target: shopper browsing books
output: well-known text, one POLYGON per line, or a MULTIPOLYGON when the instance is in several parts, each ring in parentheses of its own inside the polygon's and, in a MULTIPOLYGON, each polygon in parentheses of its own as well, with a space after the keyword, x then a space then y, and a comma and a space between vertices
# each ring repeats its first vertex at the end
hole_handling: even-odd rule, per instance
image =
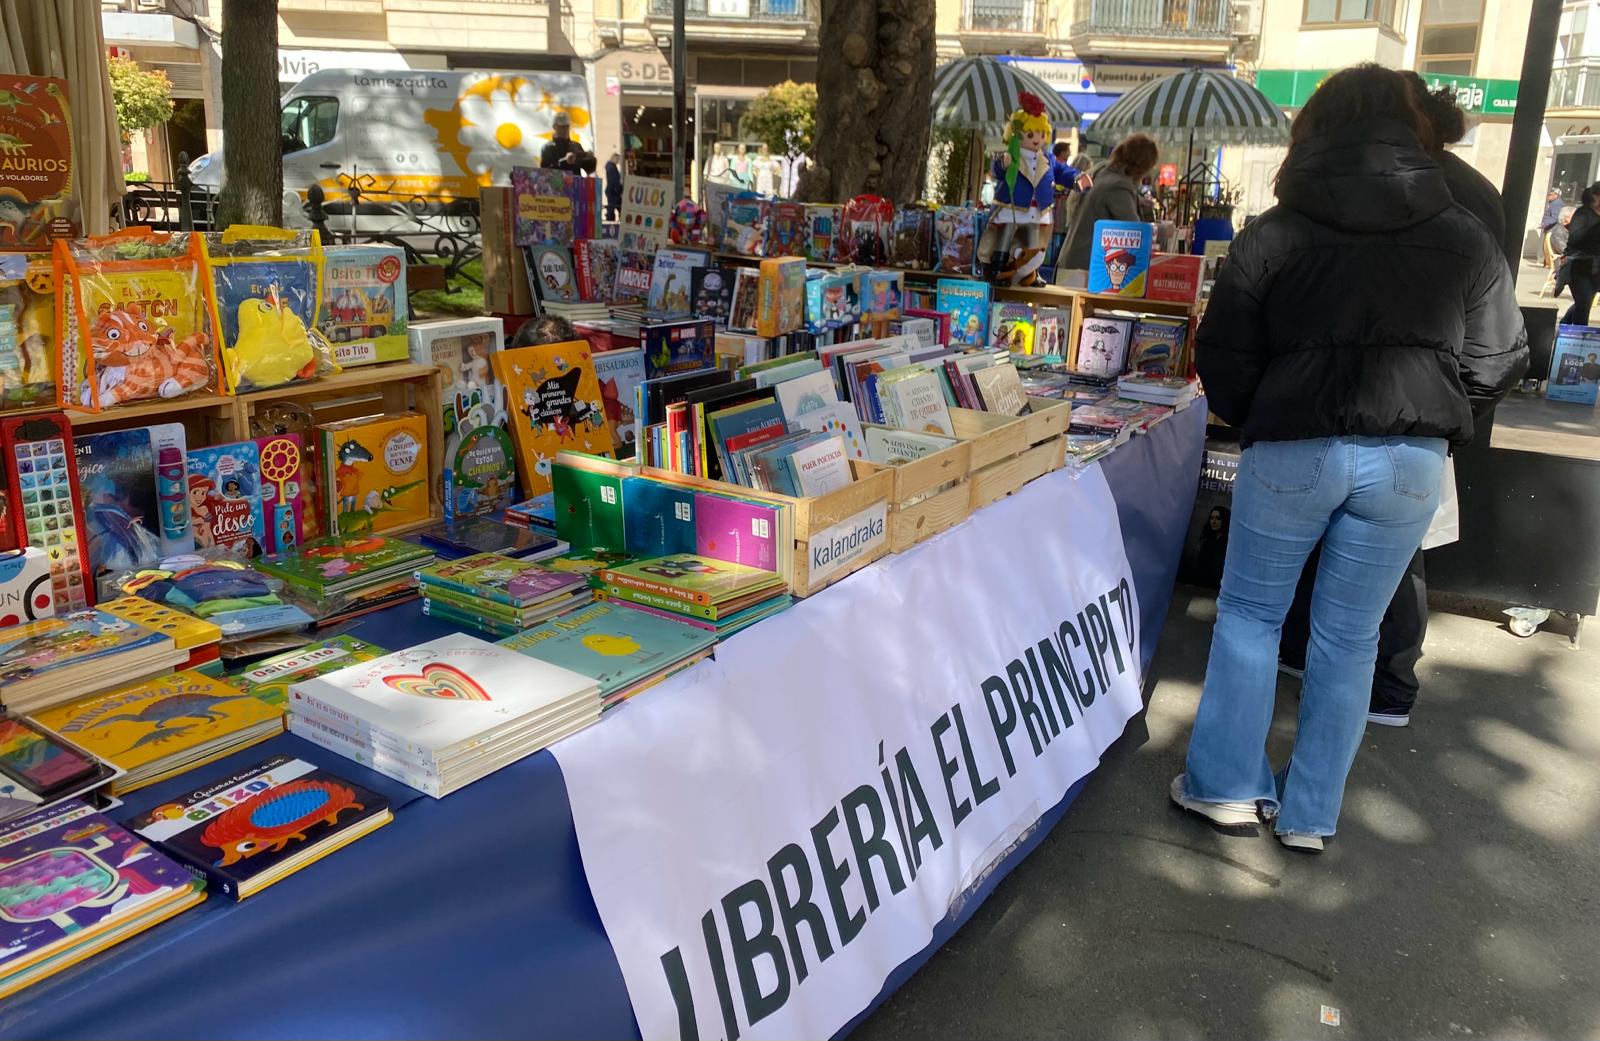
POLYGON ((1132 134, 1117 145, 1106 165, 1095 173, 1093 186, 1089 188, 1075 211, 1062 255, 1057 259, 1057 269, 1087 270, 1094 238, 1094 224, 1098 220, 1140 221, 1139 182, 1155 165, 1160 155, 1155 141, 1143 134, 1132 134))
POLYGON ((1294 121, 1289 154, 1276 184, 1280 204, 1252 222, 1233 244, 1197 337, 1197 364, 1214 413, 1242 430, 1243 450, 1210 661, 1184 772, 1171 783, 1172 800, 1223 828, 1255 833, 1258 811, 1290 848, 1316 853, 1336 830, 1344 783, 1363 733, 1380 618, 1434 511, 1447 447, 1471 440, 1474 411, 1493 406, 1528 365, 1526 338, 1507 266, 1489 230, 1453 203, 1442 174, 1425 152, 1434 135, 1402 75, 1369 64, 1337 73, 1323 83, 1294 121), (1278 637, 1301 566, 1319 537, 1326 547, 1313 594, 1312 634, 1298 730, 1290 763, 1274 778, 1264 751, 1273 708, 1278 637))

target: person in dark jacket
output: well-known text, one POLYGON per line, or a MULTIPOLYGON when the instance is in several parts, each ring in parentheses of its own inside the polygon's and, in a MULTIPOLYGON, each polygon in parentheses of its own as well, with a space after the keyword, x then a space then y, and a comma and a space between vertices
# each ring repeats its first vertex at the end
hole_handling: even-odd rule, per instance
POLYGON ((1468 130, 1465 115, 1455 101, 1454 93, 1447 86, 1433 92, 1419 74, 1407 71, 1403 73, 1436 136, 1436 143, 1429 154, 1439 166, 1452 198, 1480 220, 1499 244, 1505 240, 1504 208, 1499 191, 1488 178, 1446 147, 1464 139, 1468 130))
POLYGON ((1143 134, 1132 134, 1116 146, 1106 164, 1093 175, 1094 182, 1073 215, 1063 252, 1057 262, 1057 269, 1087 270, 1093 242, 1094 223, 1099 220, 1141 221, 1140 181, 1156 164, 1160 153, 1155 141, 1143 134))
POLYGON ((1584 189, 1580 197, 1580 204, 1568 225, 1568 238, 1560 259, 1561 270, 1558 275, 1558 283, 1565 283, 1570 289, 1574 302, 1562 316, 1560 324, 1585 326, 1589 324, 1590 311, 1596 292, 1596 263, 1600 258, 1600 182, 1584 189))
POLYGON ((611 222, 618 219, 623 192, 623 184, 619 154, 613 153, 604 167, 605 219, 611 222))
POLYGON ((1515 383, 1527 366, 1526 336, 1505 257, 1485 226, 1452 199, 1439 167, 1428 154, 1433 132, 1400 73, 1364 64, 1325 79, 1297 116, 1277 186, 1278 204, 1248 224, 1231 247, 1196 339, 1196 361, 1213 413, 1242 430, 1242 451, 1208 670, 1183 772, 1169 786, 1172 801, 1227 831, 1255 833, 1258 814, 1273 822, 1278 839, 1290 849, 1319 853, 1337 825, 1344 784, 1365 727, 1379 621, 1435 510, 1447 447, 1472 439, 1474 409, 1488 409, 1515 383), (1272 719, 1279 634, 1303 563, 1320 538, 1325 546, 1312 598, 1312 628, 1297 733, 1289 762, 1275 777, 1264 750, 1272 719))
POLYGON ((552 119, 552 140, 544 145, 541 151, 540 166, 545 169, 554 169, 573 174, 585 173, 592 175, 596 168, 596 158, 571 137, 571 117, 564 111, 558 111, 552 119))

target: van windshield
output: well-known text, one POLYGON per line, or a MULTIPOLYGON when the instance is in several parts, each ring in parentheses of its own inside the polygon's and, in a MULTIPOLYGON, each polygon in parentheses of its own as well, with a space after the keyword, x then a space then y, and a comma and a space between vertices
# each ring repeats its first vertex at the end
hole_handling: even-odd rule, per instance
POLYGON ((301 96, 288 101, 284 106, 281 117, 281 132, 284 152, 289 153, 328 143, 334 137, 338 120, 339 104, 337 97, 301 96))

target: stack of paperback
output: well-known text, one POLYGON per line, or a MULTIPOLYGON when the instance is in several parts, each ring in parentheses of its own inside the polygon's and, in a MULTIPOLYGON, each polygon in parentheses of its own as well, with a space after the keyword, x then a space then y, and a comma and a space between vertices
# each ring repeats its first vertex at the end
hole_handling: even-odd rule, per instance
POLYGON ((725 637, 788 607, 792 600, 781 577, 774 572, 698 555, 676 554, 606 569, 598 573, 605 593, 613 602, 663 618, 687 623, 725 637))
POLYGON ((599 686, 590 678, 462 634, 455 634, 292 685, 290 696, 290 731, 436 798, 455 791, 600 719, 599 686))
POLYGON ((179 865, 80 801, 67 801, 0 825, 0 948, 6 955, 0 966, 0 997, 4 997, 141 932, 205 900, 205 884, 179 865))
POLYGON ((220 644, 223 636, 221 628, 211 622, 137 596, 126 596, 98 604, 100 610, 172 638, 176 649, 187 654, 179 667, 186 669, 199 669, 209 674, 221 675, 220 644))
POLYGON ((263 558, 253 565, 258 571, 281 580, 309 607, 315 607, 319 626, 341 621, 415 597, 416 589, 412 571, 433 561, 435 554, 430 549, 402 540, 378 535, 334 536, 307 542, 293 550, 263 558))
POLYGON ((0 706, 11 713, 30 713, 134 678, 155 675, 183 664, 189 653, 176 647, 173 637, 100 610, 90 609, 70 612, 0 630, 0 706))
POLYGON ((533 498, 509 507, 504 512, 503 519, 506 524, 512 527, 551 537, 556 536, 555 503, 554 492, 547 492, 533 498))
POLYGON ((431 616, 478 629, 495 636, 512 636, 548 618, 592 601, 593 595, 586 580, 580 575, 554 570, 539 564, 492 553, 484 553, 426 566, 415 574, 421 585, 424 612, 431 616))
POLYGON ((1118 395, 1122 398, 1149 403, 1171 406, 1178 408, 1186 407, 1199 393, 1199 381, 1175 377, 1129 374, 1119 377, 1117 385, 1118 395))
POLYGON ((550 620, 521 634, 498 641, 500 646, 589 677, 599 685, 603 712, 707 656, 717 639, 714 633, 702 628, 603 601, 550 620))

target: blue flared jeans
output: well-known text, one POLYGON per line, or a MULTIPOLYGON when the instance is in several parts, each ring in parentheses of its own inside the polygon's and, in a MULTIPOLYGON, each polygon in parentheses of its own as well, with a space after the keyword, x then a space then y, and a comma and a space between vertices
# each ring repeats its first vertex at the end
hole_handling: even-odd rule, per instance
POLYGON ((1278 832, 1327 836, 1335 832, 1347 776, 1364 732, 1374 670, 1379 622, 1434 513, 1447 446, 1443 439, 1399 437, 1334 437, 1309 440, 1255 443, 1243 452, 1235 486, 1224 573, 1204 687, 1187 754, 1185 790, 1192 799, 1213 802, 1262 801, 1278 832), (1295 743, 1288 763, 1274 775, 1265 748, 1274 708, 1280 631, 1306 559, 1320 538, 1324 544, 1312 598, 1311 627, 1295 743))

